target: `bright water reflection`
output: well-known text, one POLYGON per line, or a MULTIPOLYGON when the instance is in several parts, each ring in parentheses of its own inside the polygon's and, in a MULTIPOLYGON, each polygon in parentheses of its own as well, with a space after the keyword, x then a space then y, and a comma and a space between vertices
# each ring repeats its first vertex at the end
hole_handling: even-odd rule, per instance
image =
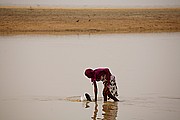
MULTIPOLYGON (((118 102, 107 102, 101 103, 95 102, 94 104, 94 108, 92 113, 93 113, 92 117, 90 118, 93 120, 101 119, 106 120, 115 120, 117 119, 118 109, 118 102)), ((89 108, 91 106, 87 105, 90 103, 86 102, 85 108, 89 108)))

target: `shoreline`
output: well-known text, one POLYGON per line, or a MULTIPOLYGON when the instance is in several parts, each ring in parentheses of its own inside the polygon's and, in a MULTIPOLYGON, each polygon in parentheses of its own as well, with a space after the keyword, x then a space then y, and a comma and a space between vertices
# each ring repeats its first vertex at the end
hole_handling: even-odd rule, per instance
POLYGON ((27 6, 19 5, 20 6, 16 5, 18 6, 14 5, 16 6, 11 5, 13 6, 9 6, 5 5, 7 6, 0 6, 0 10, 2 8, 15 8, 20 9, 18 8, 25 9, 29 8, 38 9, 81 9, 79 10, 86 9, 96 9, 94 10, 103 9, 101 10, 105 9, 109 9, 111 10, 116 9, 120 10, 121 8, 121 10, 126 9, 180 9, 180 7, 176 6, 178 7, 174 6, 176 7, 167 7, 161 6, 163 7, 159 6, 161 7, 149 7, 151 6, 147 7, 65 7, 51 6, 36 6, 32 5, 31 7, 31 5, 27 6))
POLYGON ((65 8, 33 7, 21 7, 9 6, 11 7, 4 6, 0 6, 0 35, 4 35, 37 34, 49 34, 62 35, 85 34, 109 34, 116 33, 114 34, 125 33, 147 33, 176 32, 180 32, 180 8, 122 8, 118 9, 114 8, 109 8, 105 9, 99 8, 65 8))

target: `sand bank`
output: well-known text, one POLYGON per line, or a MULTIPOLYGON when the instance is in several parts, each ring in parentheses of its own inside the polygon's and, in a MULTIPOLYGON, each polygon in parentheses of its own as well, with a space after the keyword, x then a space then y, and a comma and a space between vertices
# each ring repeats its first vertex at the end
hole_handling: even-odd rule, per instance
POLYGON ((76 9, 44 8, 20 7, 22 8, 14 7, 0 7, 0 35, 15 34, 94 34, 117 33, 124 33, 159 32, 180 32, 180 8, 164 9, 166 8, 156 9, 76 9))

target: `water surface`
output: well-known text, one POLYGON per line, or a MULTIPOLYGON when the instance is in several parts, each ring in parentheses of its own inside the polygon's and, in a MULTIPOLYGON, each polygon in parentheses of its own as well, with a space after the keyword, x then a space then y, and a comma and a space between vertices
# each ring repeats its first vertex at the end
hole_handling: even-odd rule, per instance
MULTIPOLYGON (((180 33, 164 33, 152 34, 129 34, 93 35, 77 35, 61 36, 39 35, 3 36, 0 37, 0 119, 5 120, 12 120, 16 119, 21 120, 37 120, 41 119, 45 120, 56 119, 102 119, 124 119, 128 120, 137 119, 149 119, 157 120, 161 119, 168 120, 176 120, 180 119, 180 92, 180 33), (67 97, 80 96, 85 92, 89 92, 93 96, 93 89, 91 83, 84 75, 84 70, 89 67, 95 68, 100 67, 109 67, 111 71, 116 77, 119 89, 119 99, 122 101, 117 103, 112 102, 104 103, 101 101, 88 103, 84 102, 74 102, 66 100, 67 97)), ((102 83, 98 83, 99 89, 99 96, 102 96, 102 83)))

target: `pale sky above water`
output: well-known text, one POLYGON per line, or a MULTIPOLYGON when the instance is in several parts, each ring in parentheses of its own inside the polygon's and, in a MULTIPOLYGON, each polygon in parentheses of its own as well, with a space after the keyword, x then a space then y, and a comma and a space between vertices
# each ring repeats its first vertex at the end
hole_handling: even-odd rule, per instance
POLYGON ((0 3, 1 7, 3 5, 23 5, 30 6, 28 5, 37 6, 52 6, 69 7, 179 7, 180 5, 180 0, 1 0, 0 3))

